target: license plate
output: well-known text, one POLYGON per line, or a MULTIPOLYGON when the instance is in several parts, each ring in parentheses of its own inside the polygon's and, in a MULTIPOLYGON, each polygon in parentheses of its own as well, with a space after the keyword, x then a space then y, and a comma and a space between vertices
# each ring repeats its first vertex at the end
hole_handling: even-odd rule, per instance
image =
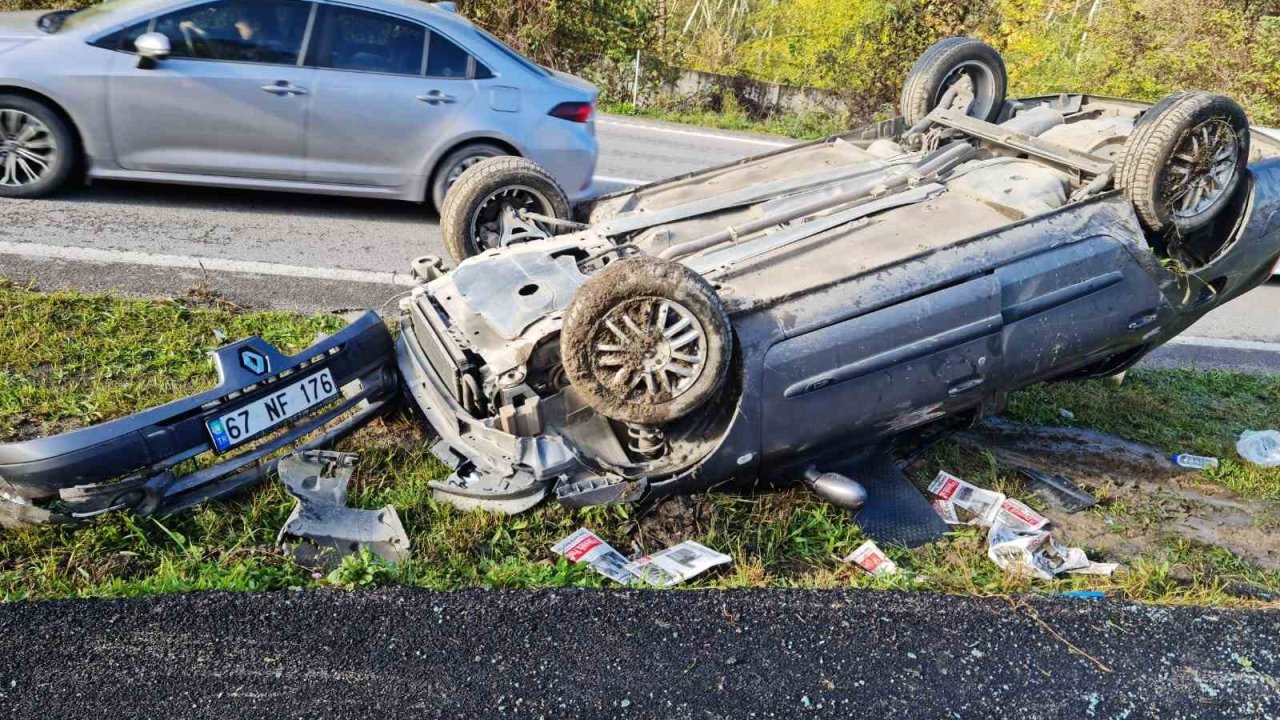
POLYGON ((281 388, 264 397, 221 416, 207 421, 206 425, 218 453, 224 452, 282 424, 314 407, 323 404, 337 396, 338 390, 328 369, 323 369, 317 373, 281 388))

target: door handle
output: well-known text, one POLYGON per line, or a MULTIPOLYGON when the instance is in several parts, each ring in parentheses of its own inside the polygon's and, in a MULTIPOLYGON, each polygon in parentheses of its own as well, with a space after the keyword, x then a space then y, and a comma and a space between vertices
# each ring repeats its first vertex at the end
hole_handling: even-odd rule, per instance
POLYGON ((451 104, 456 102, 456 97, 451 95, 445 94, 438 90, 432 90, 425 94, 417 96, 417 100, 433 105, 440 104, 451 104))
POLYGON ((302 87, 293 85, 287 81, 282 80, 273 84, 261 86, 261 90, 278 96, 291 95, 303 95, 307 94, 307 90, 302 87))

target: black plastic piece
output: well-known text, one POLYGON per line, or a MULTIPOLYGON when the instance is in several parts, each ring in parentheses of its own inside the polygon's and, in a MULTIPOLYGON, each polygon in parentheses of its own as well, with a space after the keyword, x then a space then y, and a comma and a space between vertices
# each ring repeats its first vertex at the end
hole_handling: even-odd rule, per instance
POLYGON ((1049 473, 1028 467, 1019 467, 1018 472, 1026 481, 1026 486, 1030 492, 1043 500, 1050 508, 1070 514, 1097 505, 1098 499, 1069 479, 1062 475, 1049 473))
POLYGON ((863 484, 867 492, 867 502, 853 519, 865 533, 879 544, 914 547, 941 539, 949 528, 938 515, 924 495, 910 482, 893 458, 888 453, 880 453, 842 469, 843 473, 863 484))

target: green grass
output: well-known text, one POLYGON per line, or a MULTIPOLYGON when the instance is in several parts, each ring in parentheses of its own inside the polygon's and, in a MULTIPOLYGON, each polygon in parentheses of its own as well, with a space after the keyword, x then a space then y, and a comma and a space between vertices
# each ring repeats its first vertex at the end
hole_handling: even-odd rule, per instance
MULTIPOLYGON (((293 505, 274 481, 227 503, 208 503, 190 514, 160 519, 110 514, 80 526, 0 531, 0 599, 83 597, 119 597, 194 590, 262 590, 324 586, 352 587, 396 583, 430 588, 608 586, 609 581, 552 555, 548 546, 582 525, 594 529, 625 554, 662 549, 671 541, 657 532, 649 509, 623 506, 571 511, 550 503, 516 517, 460 511, 431 499, 427 483, 446 471, 427 451, 428 439, 408 413, 381 419, 350 438, 340 448, 361 453, 350 494, 353 506, 396 505, 413 544, 411 561, 392 569, 354 557, 335 573, 320 573, 297 565, 274 548, 275 534, 293 505)), ((307 345, 314 333, 335 327, 336 319, 198 307, 178 301, 144 301, 69 293, 42 294, 0 284, 0 440, 113 417, 188 392, 213 380, 206 353, 215 346, 214 328, 231 338, 256 333, 289 348, 307 345)), ((1230 582, 1245 581, 1280 593, 1280 573, 1258 571, 1217 548, 1173 542, 1127 562, 1127 571, 1111 579, 1076 577, 1043 584, 1010 577, 986 560, 984 539, 974 530, 963 529, 944 541, 917 550, 888 549, 904 571, 890 578, 872 578, 838 560, 865 539, 845 514, 797 490, 749 496, 714 494, 673 500, 679 538, 697 540, 734 556, 733 564, 689 583, 686 587, 875 587, 986 595, 1093 588, 1131 599, 1173 603, 1248 604, 1226 592, 1230 582)), ((1233 434, 1243 427, 1280 427, 1280 380, 1219 373, 1149 371, 1135 374, 1121 387, 1100 381, 1031 389, 1013 398, 1011 413, 1019 419, 1062 424, 1057 408, 1070 407, 1082 422, 1169 450, 1198 451, 1230 458, 1233 434)), ((915 474, 923 480, 944 467, 990 487, 1012 487, 1008 476, 981 454, 944 444, 933 451, 915 474)), ((1251 497, 1276 498, 1280 474, 1229 462, 1208 482, 1222 482, 1251 497)))

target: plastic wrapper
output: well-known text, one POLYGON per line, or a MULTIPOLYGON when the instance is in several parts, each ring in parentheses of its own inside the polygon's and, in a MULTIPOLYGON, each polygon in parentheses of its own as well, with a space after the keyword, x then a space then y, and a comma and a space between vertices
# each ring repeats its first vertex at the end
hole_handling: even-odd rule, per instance
POLYGON ((890 575, 897 572, 898 568, 873 541, 868 540, 843 559, 844 562, 854 564, 874 576, 890 575))
POLYGON ((582 528, 552 546, 552 550, 573 562, 586 562, 597 572, 625 586, 635 581, 635 577, 628 568, 629 562, 625 557, 587 528, 582 528))
POLYGON ((1236 447, 1241 457, 1254 464, 1264 467, 1273 467, 1280 466, 1280 431, 1273 430, 1255 431, 1246 430, 1241 434, 1236 447))
POLYGON ((628 571, 639 579, 649 584, 665 587, 681 583, 717 565, 731 562, 732 558, 693 541, 686 541, 658 553, 640 557, 627 566, 628 571))
POLYGON ((935 502, 935 510, 950 524, 960 524, 956 508, 963 509, 969 517, 967 524, 989 527, 997 523, 1027 531, 1043 529, 1050 521, 1023 503, 997 492, 978 487, 943 470, 930 485, 929 489, 941 503, 935 502))

